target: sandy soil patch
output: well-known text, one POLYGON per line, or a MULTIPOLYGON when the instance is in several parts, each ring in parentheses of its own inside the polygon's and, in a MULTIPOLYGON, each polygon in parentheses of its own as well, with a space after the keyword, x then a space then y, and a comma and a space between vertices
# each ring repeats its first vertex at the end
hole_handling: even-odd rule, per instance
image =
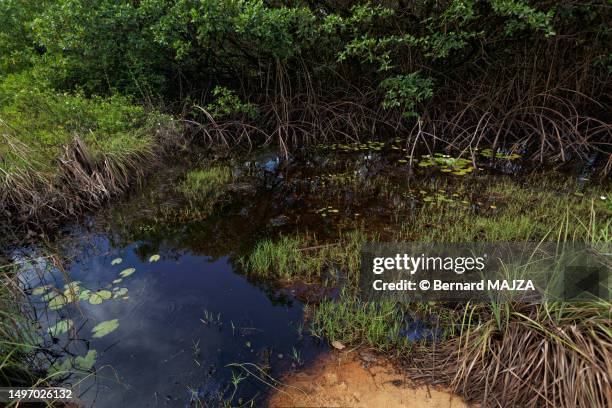
POLYGON ((284 385, 269 398, 268 406, 276 408, 289 407, 377 407, 391 408, 398 407, 421 408, 463 408, 470 407, 461 398, 441 389, 423 386, 416 386, 409 378, 383 359, 366 352, 332 352, 322 357, 312 366, 304 371, 293 373, 283 380, 284 385))

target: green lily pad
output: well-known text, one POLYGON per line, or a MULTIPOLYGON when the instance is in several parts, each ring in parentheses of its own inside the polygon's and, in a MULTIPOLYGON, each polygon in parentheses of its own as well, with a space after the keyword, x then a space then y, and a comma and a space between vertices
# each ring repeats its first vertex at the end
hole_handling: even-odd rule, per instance
POLYGON ((97 305, 102 303, 103 301, 102 297, 100 297, 97 293, 93 293, 89 298, 89 303, 93 305, 97 305))
POLYGON ((60 294, 60 295, 56 296, 53 298, 51 300, 48 304, 49 308, 52 310, 57 310, 61 308, 67 304, 68 300, 66 296, 60 294))
POLYGON ((68 332, 73 326, 73 322, 70 318, 66 320, 62 320, 58 322, 54 325, 48 328, 48 333, 52 335, 50 336, 56 337, 60 335, 61 334, 68 332))
POLYGON ((113 283, 114 284, 118 284, 122 282, 122 278, 120 278, 113 280, 112 284, 113 283))
POLYGON ((103 337, 116 330, 119 326, 118 319, 113 319, 106 321, 102 322, 97 325, 92 329, 93 337, 95 338, 99 338, 103 337))
POLYGON ((100 290, 96 292, 91 294, 89 298, 89 302, 94 305, 101 304, 103 300, 107 300, 111 298, 112 297, 112 293, 110 291, 106 290, 100 290))
POLYGON ((113 298, 115 299, 117 298, 126 296, 128 292, 128 289, 124 287, 120 288, 115 288, 115 290, 113 292, 113 298))
POLYGON ((122 263, 122 258, 116 258, 111 261, 111 265, 117 265, 122 263))
POLYGON ((56 373, 63 373, 68 372, 72 370, 72 359, 68 358, 60 363, 56 362, 51 366, 50 372, 51 374, 56 373))
POLYGON ((128 268, 120 272, 120 276, 124 277, 124 278, 129 276, 135 272, 137 270, 134 268, 128 268))
POLYGON ((54 291, 51 291, 42 297, 42 300, 46 302, 50 301, 57 296, 58 296, 58 292, 54 291))
POLYGON ((155 254, 153 255, 149 258, 149 262, 156 262, 160 260, 160 256, 159 254, 155 254))
POLYGON ((78 300, 82 300, 81 301, 90 299, 91 294, 91 290, 87 289, 81 291, 78 296, 78 300))
POLYGON ((78 289, 81 282, 79 281, 73 281, 66 284, 65 283, 64 288, 65 290, 70 289, 78 289))
POLYGON ((76 367, 82 370, 87 371, 92 369, 96 361, 97 357, 97 350, 89 350, 85 356, 77 356, 74 361, 76 367))
POLYGON ((44 285, 33 289, 32 291, 32 295, 37 296, 43 295, 47 290, 50 286, 51 285, 44 285))

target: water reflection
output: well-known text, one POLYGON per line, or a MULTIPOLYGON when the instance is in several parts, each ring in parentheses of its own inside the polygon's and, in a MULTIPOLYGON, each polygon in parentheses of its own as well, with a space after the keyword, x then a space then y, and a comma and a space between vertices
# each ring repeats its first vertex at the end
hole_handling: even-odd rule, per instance
MULTIPOLYGON (((108 299, 96 306, 85 299, 52 311, 46 310, 47 303, 41 301, 38 308, 46 314, 50 325, 59 320, 73 319, 75 330, 58 336, 57 346, 77 356, 82 356, 92 349, 97 351, 96 372, 80 382, 75 376, 71 378, 86 407, 187 406, 193 392, 205 399, 221 390, 231 379, 232 371, 226 364, 252 362, 276 374, 292 366, 291 355, 295 346, 303 359, 316 353, 316 348, 309 338, 303 338, 295 328, 301 326, 303 305, 298 301, 280 296, 270 296, 265 292, 275 293, 264 285, 254 286, 245 276, 235 273, 227 257, 213 258, 184 251, 162 251, 159 262, 150 262, 142 250, 142 243, 134 243, 119 250, 111 248, 105 237, 96 236, 87 238, 96 248, 70 266, 63 274, 56 270, 46 275, 45 280, 61 290, 68 275, 71 281, 79 281, 81 290, 88 289, 92 291, 124 287, 128 289, 127 298, 108 299), (101 338, 92 338, 91 330, 96 324, 118 318, 119 328, 101 338), (111 283, 127 268, 135 268, 135 272, 116 284, 111 283), (111 265, 115 258, 121 258, 121 264, 111 265)), ((246 399, 266 393, 266 386, 251 378, 242 382, 237 396, 246 399)))

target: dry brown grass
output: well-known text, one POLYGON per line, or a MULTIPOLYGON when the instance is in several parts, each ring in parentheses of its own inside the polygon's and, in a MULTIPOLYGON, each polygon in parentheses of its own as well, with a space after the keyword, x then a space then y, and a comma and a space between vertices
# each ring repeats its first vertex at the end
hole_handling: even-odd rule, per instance
POLYGON ((481 323, 467 325, 460 335, 420 355, 415 361, 419 371, 449 384, 453 390, 472 402, 478 402, 484 407, 584 407, 603 408, 612 405, 612 358, 611 307, 609 302, 583 304, 511 305, 498 322, 490 311, 479 306, 467 311, 466 316, 473 312, 482 316, 481 323))

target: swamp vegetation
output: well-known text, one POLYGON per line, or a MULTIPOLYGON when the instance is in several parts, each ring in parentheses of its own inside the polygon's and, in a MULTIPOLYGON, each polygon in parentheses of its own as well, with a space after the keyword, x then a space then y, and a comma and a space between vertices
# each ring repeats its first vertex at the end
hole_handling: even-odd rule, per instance
POLYGON ((606 1, 430 0, 406 2, 155 0, 44 0, 36 2, 0 0, 0 327, 0 386, 70 386, 83 406, 266 406, 269 391, 278 387, 285 373, 305 368, 315 356, 332 348, 366 349, 387 355, 416 381, 445 386, 469 402, 492 407, 606 407, 612 405, 612 305, 609 298, 579 302, 518 303, 366 302, 358 294, 360 250, 366 242, 532 242, 581 243, 595 247, 612 244, 612 160, 610 3, 606 1))

